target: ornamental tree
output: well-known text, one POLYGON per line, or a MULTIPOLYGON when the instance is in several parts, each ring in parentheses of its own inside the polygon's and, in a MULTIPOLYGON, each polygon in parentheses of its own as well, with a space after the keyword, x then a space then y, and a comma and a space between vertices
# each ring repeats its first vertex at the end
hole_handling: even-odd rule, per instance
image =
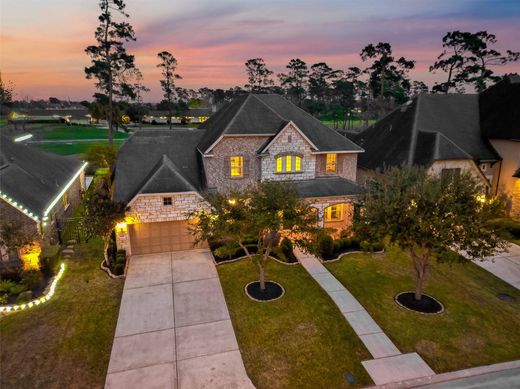
POLYGON ((190 216, 199 221, 192 226, 192 232, 195 237, 195 243, 207 240, 220 240, 226 243, 224 248, 242 248, 248 258, 258 267, 261 290, 265 290, 265 267, 274 248, 282 232, 292 240, 293 244, 303 249, 311 249, 313 237, 319 229, 315 227, 316 217, 310 206, 299 197, 292 188, 286 184, 268 181, 258 184, 255 188, 242 191, 237 191, 226 194, 219 193, 208 196, 207 200, 211 206, 210 210, 193 212, 190 216), (256 241, 257 249, 256 253, 251 252, 245 243, 252 240, 256 241))
POLYGON ((367 189, 364 200, 364 209, 353 229, 363 239, 389 239, 390 243, 398 246, 410 255, 416 276, 415 300, 421 300, 423 287, 428 274, 431 260, 444 261, 467 261, 481 259, 507 247, 507 243, 489 222, 493 218, 503 216, 506 211, 505 201, 501 198, 487 198, 484 194, 486 189, 468 172, 438 175, 429 175, 425 169, 416 167, 391 168, 379 176, 367 189), (463 253, 464 257, 455 253, 463 253))
POLYGON ((109 185, 109 181, 102 178, 103 181, 99 185, 95 185, 93 189, 87 192, 83 201, 84 205, 84 227, 87 240, 97 235, 102 238, 104 245, 103 251, 105 263, 109 263, 107 252, 110 241, 110 236, 118 221, 124 219, 126 208, 125 204, 112 201, 109 185))

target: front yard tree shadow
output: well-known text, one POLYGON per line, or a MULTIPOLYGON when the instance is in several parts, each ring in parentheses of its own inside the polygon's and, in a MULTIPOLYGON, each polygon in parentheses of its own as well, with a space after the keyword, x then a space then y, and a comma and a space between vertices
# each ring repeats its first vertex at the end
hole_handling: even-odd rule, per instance
POLYGON ((273 289, 281 290, 273 285, 268 285, 265 275, 265 269, 270 256, 277 245, 282 234, 290 239, 294 245, 306 250, 311 249, 313 238, 318 231, 315 216, 310 206, 299 197, 290 185, 271 181, 260 182, 256 187, 240 191, 235 191, 227 194, 217 193, 206 196, 210 209, 192 213, 190 217, 198 221, 191 227, 196 243, 204 241, 219 241, 223 243, 221 250, 236 251, 237 245, 243 250, 248 258, 257 266, 259 273, 258 288, 247 287, 249 291, 255 299, 264 301, 280 297, 271 293, 273 289), (247 242, 255 241, 256 247, 256 252, 252 252, 251 247, 247 242))
POLYGON ((401 303, 408 301, 407 308, 420 311, 429 309, 428 304, 429 299, 423 299, 423 289, 430 267, 430 260, 435 259, 439 262, 466 262, 472 260, 480 260, 498 251, 503 251, 507 246, 507 241, 502 238, 496 228, 488 221, 506 214, 506 204, 503 198, 485 196, 486 191, 469 172, 454 171, 451 175, 449 169, 438 175, 430 175, 424 168, 410 167, 391 168, 379 175, 366 190, 364 201, 364 210, 354 227, 356 234, 362 239, 388 239, 390 244, 394 244, 409 253, 416 276, 414 299, 402 299, 401 303), (457 253, 465 253, 464 257, 457 253), (420 306, 423 301, 425 306, 420 306))

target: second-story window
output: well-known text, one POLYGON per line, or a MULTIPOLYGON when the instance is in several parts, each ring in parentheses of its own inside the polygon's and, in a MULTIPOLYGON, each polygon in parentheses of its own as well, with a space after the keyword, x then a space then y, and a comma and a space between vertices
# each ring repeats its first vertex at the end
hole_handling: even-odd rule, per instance
POLYGON ((163 197, 163 205, 168 206, 168 205, 172 205, 172 197, 163 197))
POLYGON ((301 172, 301 166, 302 158, 297 155, 288 154, 290 155, 278 156, 276 159, 276 173, 280 173, 301 172))
POLYGON ((326 170, 325 168, 326 173, 333 173, 337 172, 337 154, 326 154, 326 170))
POLYGON ((230 173, 231 177, 243 177, 243 174, 244 160, 243 156, 231 156, 230 159, 230 173))

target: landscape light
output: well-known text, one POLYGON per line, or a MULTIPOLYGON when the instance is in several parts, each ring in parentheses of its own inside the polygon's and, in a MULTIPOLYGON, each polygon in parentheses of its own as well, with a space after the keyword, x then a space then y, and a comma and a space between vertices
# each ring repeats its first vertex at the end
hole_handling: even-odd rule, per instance
POLYGON ((14 139, 14 142, 20 142, 31 138, 34 136, 31 134, 28 134, 21 136, 14 139))

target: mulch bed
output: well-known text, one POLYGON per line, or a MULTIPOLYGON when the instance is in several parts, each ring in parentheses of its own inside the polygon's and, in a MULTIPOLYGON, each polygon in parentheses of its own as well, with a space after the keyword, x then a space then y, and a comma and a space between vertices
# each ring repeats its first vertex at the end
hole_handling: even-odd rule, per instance
POLYGON ((400 305, 410 310, 421 313, 426 314, 432 314, 441 313, 444 309, 443 305, 433 297, 423 294, 421 300, 416 300, 414 292, 402 292, 395 296, 395 301, 400 305))
POLYGON ((261 290, 259 281, 255 281, 246 285, 245 289, 248 296, 253 299, 259 301, 270 301, 275 300, 279 298, 284 294, 284 290, 282 286, 276 282, 270 281, 265 281, 265 290, 261 290))

